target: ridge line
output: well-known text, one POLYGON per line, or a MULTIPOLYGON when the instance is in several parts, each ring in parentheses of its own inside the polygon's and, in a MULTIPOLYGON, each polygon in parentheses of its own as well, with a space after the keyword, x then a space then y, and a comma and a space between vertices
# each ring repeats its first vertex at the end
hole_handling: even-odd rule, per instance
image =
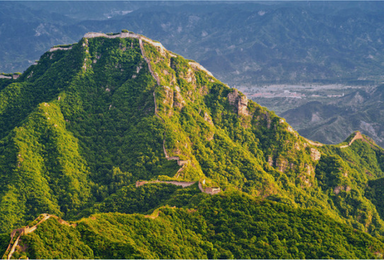
MULTIPOLYGON (((165 156, 168 161, 172 160, 176 160, 178 165, 182 167, 176 172, 176 176, 179 177, 180 173, 184 168, 184 167, 188 161, 184 161, 180 160, 180 157, 174 156, 169 156, 165 147, 166 128, 163 133, 163 151, 165 156)), ((160 79, 157 74, 153 70, 149 59, 146 57, 144 48, 141 35, 137 38, 139 39, 139 44, 142 56, 148 65, 149 70, 152 76, 156 81, 157 84, 160 88, 161 84, 160 83, 160 79)), ((164 119, 159 115, 157 107, 156 99, 156 95, 155 93, 156 89, 154 89, 153 96, 154 96, 155 114, 156 116, 162 120, 164 124, 166 123, 164 119)))

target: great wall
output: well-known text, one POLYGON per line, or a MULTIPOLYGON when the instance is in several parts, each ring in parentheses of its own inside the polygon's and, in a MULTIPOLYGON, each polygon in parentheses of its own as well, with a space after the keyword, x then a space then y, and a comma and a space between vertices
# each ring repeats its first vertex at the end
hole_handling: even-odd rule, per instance
MULTIPOLYGON (((140 49, 142 56, 148 65, 148 68, 152 76, 156 81, 157 84, 160 88, 161 84, 160 79, 156 72, 152 68, 150 59, 146 56, 144 47, 142 42, 144 41, 158 48, 159 52, 163 55, 167 51, 163 45, 148 38, 131 32, 123 32, 116 34, 111 35, 103 33, 89 32, 91 33, 87 33, 82 37, 87 39, 92 38, 96 38, 101 37, 113 39, 114 38, 134 38, 139 40, 140 49)), ((176 156, 169 156, 169 155, 166 149, 166 144, 165 140, 166 134, 166 130, 164 130, 163 137, 163 150, 166 160, 175 160, 181 168, 174 175, 178 177, 185 167, 189 162, 188 160, 180 160, 180 157, 176 156)), ((220 188, 203 188, 199 181, 199 187, 202 192, 210 194, 215 194, 220 192, 220 188)), ((196 62, 190 62, 188 63, 192 68, 203 71, 209 75, 213 77, 211 73, 202 66, 196 62)), ((165 120, 159 115, 157 107, 156 98, 156 94, 154 90, 153 94, 154 98, 155 114, 165 124, 165 120)), ((168 183, 185 187, 185 185, 189 186, 195 183, 183 182, 170 181, 165 183, 168 183)), ((70 50, 72 46, 68 47, 55 47, 50 49, 51 52, 58 50, 70 50)), ((144 182, 137 182, 136 187, 143 185, 150 182, 142 181, 144 182)), ((176 55, 170 53, 171 56, 176 57, 176 55)), ((162 182, 160 181, 153 181, 156 182, 162 182)))
POLYGON ((16 229, 11 232, 11 237, 10 242, 2 258, 3 259, 11 259, 13 254, 16 250, 19 245, 19 243, 21 236, 31 233, 36 230, 38 226, 47 220, 52 217, 57 219, 58 220, 60 224, 71 226, 69 223, 61 219, 56 216, 48 214, 41 214, 35 221, 39 219, 38 223, 37 223, 31 227, 27 226, 22 228, 16 229), (14 241, 14 237, 18 234, 17 238, 14 241))
POLYGON ((0 74, 0 79, 14 79, 14 80, 19 78, 20 76, 20 74, 16 73, 12 74, 8 74, 4 75, 5 74, 0 74))
MULTIPOLYGON (((352 139, 348 144, 339 146, 338 148, 342 149, 350 147, 356 140, 362 140, 369 143, 364 137, 361 133, 360 131, 356 131, 355 134, 355 135, 352 139)), ((324 144, 317 142, 312 141, 308 139, 304 138, 307 142, 308 143, 314 146, 320 147, 324 146, 324 144)))
POLYGON ((72 48, 72 46, 68 46, 70 47, 54 47, 50 48, 49 52, 53 52, 59 50, 66 50, 64 51, 69 50, 73 49, 72 48))
MULTIPOLYGON (((182 167, 177 171, 176 175, 180 175, 179 174, 184 168, 184 166, 189 162, 186 160, 180 160, 180 158, 175 156, 169 156, 166 149, 165 139, 166 135, 166 130, 164 130, 163 137, 163 151, 165 156, 167 160, 176 160, 178 165, 182 167)), ((145 54, 145 51, 141 37, 139 37, 139 44, 142 56, 148 65, 149 70, 152 76, 156 81, 158 86, 160 87, 161 86, 159 77, 158 77, 157 73, 154 72, 151 65, 150 61, 145 54)), ((155 90, 154 89, 153 95, 154 97, 155 115, 165 123, 165 120, 159 115, 157 107, 155 90)), ((165 49, 160 43, 161 47, 159 48, 163 48, 163 52, 165 49)))
MULTIPOLYGON (((196 180, 195 182, 191 182, 171 181, 163 181, 157 180, 155 181, 137 181, 136 183, 136 187, 139 187, 148 184, 163 183, 170 184, 183 187, 183 188, 188 187, 196 183, 196 180)), ((199 188, 201 192, 206 193, 212 195, 219 193, 222 190, 218 187, 210 187, 204 188, 200 181, 198 183, 198 188, 199 188)), ((205 180, 203 180, 203 183, 205 183, 205 180)))
MULTIPOLYGON (((83 38, 87 39, 92 38, 96 38, 101 37, 113 39, 114 38, 134 38, 139 40, 139 44, 141 53, 144 59, 148 65, 149 70, 152 76, 156 81, 158 86, 161 86, 160 79, 158 75, 153 70, 150 61, 145 54, 145 50, 143 44, 143 40, 148 43, 158 48, 158 49, 162 55, 167 52, 162 44, 154 41, 141 35, 129 32, 123 32, 116 34, 110 35, 102 33, 90 32, 84 35, 83 38)), ((166 133, 166 129, 163 134, 163 149, 165 156, 167 160, 173 160, 177 161, 177 164, 182 167, 176 172, 176 176, 179 176, 180 172, 184 169, 184 166, 190 161, 186 160, 180 160, 180 158, 176 156, 169 156, 166 149, 165 139, 166 133)), ((190 66, 196 69, 202 70, 211 76, 213 76, 209 71, 199 64, 195 62, 189 62, 190 66)), ((153 93, 154 99, 155 115, 165 123, 165 121, 159 114, 157 108, 156 97, 155 90, 153 93)), ((48 51, 53 52, 59 50, 68 50, 72 49, 72 45, 68 47, 53 47, 48 51)), ((177 55, 171 54, 172 57, 177 55)))
POLYGON ((353 138, 347 145, 343 145, 339 147, 341 149, 349 147, 357 140, 361 140, 366 141, 360 131, 357 131, 355 134, 355 136, 353 138))
MULTIPOLYGON (((153 71, 150 60, 147 58, 143 44, 143 39, 149 43, 159 48, 161 53, 165 53, 165 48, 159 43, 154 42, 147 38, 137 35, 133 38, 139 38, 139 44, 142 56, 148 65, 148 68, 152 76, 156 81, 158 86, 161 87, 160 79, 157 74, 153 71)), ((166 160, 176 160, 178 165, 182 166, 176 173, 177 178, 180 173, 189 162, 188 160, 180 160, 180 158, 176 156, 169 156, 166 147, 165 139, 166 135, 166 130, 164 130, 163 137, 163 150, 166 160)), ((143 186, 141 185, 152 183, 166 183, 184 187, 191 186, 197 182, 189 182, 167 181, 161 181, 157 180, 155 181, 141 181, 136 182, 136 187, 143 186)), ((215 187, 211 187, 203 188, 200 181, 198 185, 201 192, 213 195, 218 193, 221 191, 220 188, 215 187)), ((194 62, 189 62, 190 65, 197 69, 202 70, 206 72, 211 76, 213 75, 209 72, 199 64, 194 62)), ((159 115, 157 107, 155 90, 153 93, 154 98, 155 114, 161 120, 165 123, 165 120, 159 115)), ((122 33, 126 37, 130 37, 128 36, 133 34, 122 33)), ((118 37, 118 35, 114 35, 113 38, 118 37)))

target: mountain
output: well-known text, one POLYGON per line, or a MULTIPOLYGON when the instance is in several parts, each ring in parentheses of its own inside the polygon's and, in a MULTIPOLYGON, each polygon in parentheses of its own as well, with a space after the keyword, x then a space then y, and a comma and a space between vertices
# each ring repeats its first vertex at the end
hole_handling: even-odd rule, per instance
POLYGON ((56 44, 60 44, 78 41, 77 37, 74 38, 66 29, 66 25, 72 24, 74 20, 58 13, 54 13, 38 10, 33 10, 25 6, 21 3, 4 1, 0 3, 0 50, 0 72, 10 72, 23 71, 32 64, 50 47, 56 44))
POLYGON ((290 98, 264 102, 259 99, 253 99, 284 117, 302 136, 324 143, 338 143, 345 139, 351 132, 358 130, 372 137, 379 145, 383 146, 382 122, 375 112, 375 105, 359 105, 360 114, 341 99, 331 97, 334 91, 323 91, 322 85, 332 83, 362 87, 359 92, 371 95, 370 86, 377 86, 382 83, 383 45, 382 33, 383 29, 383 2, 376 1, 300 2, 240 2, 96 2, 28 2, 2 2, 0 4, 0 72, 9 72, 24 71, 52 46, 76 42, 88 31, 119 31, 123 28, 129 28, 137 32, 158 40, 168 49, 199 62, 221 81, 242 89, 249 87, 251 91, 247 95, 265 88, 267 92, 271 89, 270 84, 279 83, 287 90, 286 84, 313 84, 318 91, 309 94, 324 94, 326 98, 320 101, 324 105, 314 105, 312 98, 290 98), (316 107, 320 110, 309 115, 308 111, 316 107), (302 109, 308 117, 303 114, 302 109))
POLYGON ((162 44, 147 37, 124 30, 116 34, 87 33, 78 43, 53 47, 16 79, 0 79, 0 243, 4 251, 4 257, 55 258, 244 258, 305 257, 370 258, 381 257, 384 249, 382 238, 384 231, 380 184, 384 175, 384 151, 368 137, 356 132, 340 145, 324 145, 303 138, 288 125, 283 118, 247 99, 245 95, 215 79, 203 66, 165 49, 162 44))
POLYGON ((207 68, 217 77, 228 84, 240 86, 245 85, 251 86, 275 83, 291 83, 312 82, 326 84, 330 82, 342 83, 359 81, 363 82, 378 82, 382 80, 381 66, 384 61, 382 31, 384 27, 384 21, 381 14, 384 7, 382 2, 298 2, 282 3, 248 2, 244 3, 222 2, 142 2, 100 2, 91 4, 84 2, 36 2, 32 4, 27 2, 11 3, 2 2, 1 37, 0 45, 3 52, 0 70, 6 72, 23 71, 48 48, 53 45, 76 42, 88 31, 117 31, 127 28, 161 41, 168 49, 195 60, 207 68), (28 40, 28 45, 22 44, 28 40))
POLYGON ((342 141, 351 131, 358 130, 372 137, 380 146, 384 146, 383 123, 380 115, 383 113, 383 85, 376 87, 356 90, 349 94, 327 102, 309 102, 295 108, 287 110, 281 114, 299 133, 308 138, 325 143, 336 143, 342 141))
POLYGON ((69 223, 52 216, 41 216, 38 220, 44 220, 33 233, 23 237, 22 248, 30 247, 22 253, 16 252, 11 256, 16 257, 28 256, 32 258, 104 258, 166 258, 170 259, 187 258, 272 258, 284 257, 323 258, 329 257, 346 258, 374 258, 381 257, 383 245, 381 241, 345 225, 328 218, 318 210, 305 210, 295 209, 281 204, 253 198, 244 194, 234 193, 227 193, 222 196, 209 196, 201 198, 195 209, 185 209, 165 206, 158 209, 150 215, 129 215, 117 213, 109 213, 97 214, 75 223, 69 223))

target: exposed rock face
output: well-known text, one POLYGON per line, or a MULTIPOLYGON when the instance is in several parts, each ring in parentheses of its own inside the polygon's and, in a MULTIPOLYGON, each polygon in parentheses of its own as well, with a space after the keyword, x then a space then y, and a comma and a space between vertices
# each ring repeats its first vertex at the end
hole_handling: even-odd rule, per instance
POLYGON ((248 103, 248 100, 246 96, 239 95, 238 90, 234 88, 233 92, 229 93, 228 95, 228 99, 230 104, 235 106, 237 110, 238 115, 248 115, 247 107, 248 103))
POLYGON ((174 92, 172 90, 169 86, 163 86, 165 94, 165 100, 164 98, 163 103, 168 103, 172 108, 173 106, 173 96, 174 92))
POLYGON ((209 133, 209 135, 207 137, 207 141, 212 141, 214 138, 215 133, 213 132, 209 133))
POLYGON ((172 89, 168 86, 161 86, 164 90, 164 95, 165 95, 163 100, 162 103, 165 104, 169 105, 169 108, 168 106, 164 106, 164 113, 169 116, 172 116, 173 114, 173 109, 172 109, 174 105, 174 93, 173 89, 172 89))
POLYGON ((241 96, 239 100, 238 101, 238 114, 241 115, 248 115, 247 107, 248 103, 248 100, 246 96, 241 96))
POLYGON ((314 169, 312 165, 305 164, 305 167, 307 172, 305 173, 308 175, 312 175, 310 174, 314 173, 314 169))
POLYGON ((317 161, 321 158, 321 154, 317 149, 313 148, 311 148, 311 156, 312 160, 317 161))
POLYGON ((271 166, 273 166, 273 162, 274 164, 273 159, 270 155, 268 158, 268 164, 271 166))
POLYGON ((292 133, 296 136, 294 137, 298 137, 298 133, 294 131, 294 129, 290 126, 287 127, 288 132, 292 133))
POLYGON ((174 106, 180 108, 180 109, 184 107, 185 103, 184 99, 183 98, 180 93, 180 88, 177 86, 175 86, 175 89, 173 97, 174 97, 174 106))
POLYGON ((238 97, 238 90, 236 89, 234 89, 234 91, 228 94, 228 100, 231 105, 235 105, 236 102, 238 97))
POLYGON ((351 187, 350 187, 346 185, 347 186, 337 186, 334 188, 334 192, 336 195, 340 193, 341 190, 346 190, 344 191, 349 192, 351 189, 351 187))
POLYGON ((189 83, 193 83, 196 82, 195 74, 194 73, 192 69, 188 69, 186 75, 184 75, 185 80, 189 83))
POLYGON ((213 122, 211 118, 207 112, 205 112, 204 115, 204 120, 210 124, 211 125, 213 125, 213 122))
POLYGON ((288 166, 289 165, 287 160, 285 159, 278 159, 276 162, 276 166, 277 166, 279 171, 284 172, 285 172, 285 171, 288 166))

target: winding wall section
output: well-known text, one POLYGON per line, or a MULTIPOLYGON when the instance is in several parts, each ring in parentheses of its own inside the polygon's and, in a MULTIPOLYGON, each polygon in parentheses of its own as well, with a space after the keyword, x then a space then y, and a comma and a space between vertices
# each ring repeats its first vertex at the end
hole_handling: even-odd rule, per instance
POLYGON ((10 242, 4 255, 3 258, 10 259, 11 259, 14 252, 15 252, 19 242, 21 236, 31 233, 37 229, 37 227, 48 219, 52 217, 58 219, 59 223, 66 225, 70 225, 69 223, 61 219, 60 219, 56 216, 48 214, 42 214, 37 218, 41 218, 38 223, 34 225, 31 227, 27 226, 22 228, 16 229, 11 232, 11 237, 10 242), (18 235, 15 241, 14 242, 14 238, 17 234, 19 234, 18 235))
MULTIPOLYGON (((156 81, 158 86, 160 87, 161 85, 159 76, 153 71, 150 60, 149 60, 145 54, 145 50, 143 44, 142 37, 139 36, 139 42, 141 53, 144 59, 148 65, 149 70, 152 76, 156 81)), ((177 171, 176 175, 178 176, 180 172, 181 172, 188 161, 184 161, 179 159, 181 158, 174 156, 169 156, 166 150, 165 145, 166 130, 164 130, 163 137, 163 149, 165 156, 167 160, 176 160, 179 166, 183 166, 177 171)), ((157 107, 155 90, 154 89, 153 95, 154 97, 155 115, 162 120, 165 125, 165 120, 159 115, 157 107)), ((163 49, 165 48, 160 44, 163 49)), ((152 44, 153 42, 154 41, 149 42, 152 44)))

